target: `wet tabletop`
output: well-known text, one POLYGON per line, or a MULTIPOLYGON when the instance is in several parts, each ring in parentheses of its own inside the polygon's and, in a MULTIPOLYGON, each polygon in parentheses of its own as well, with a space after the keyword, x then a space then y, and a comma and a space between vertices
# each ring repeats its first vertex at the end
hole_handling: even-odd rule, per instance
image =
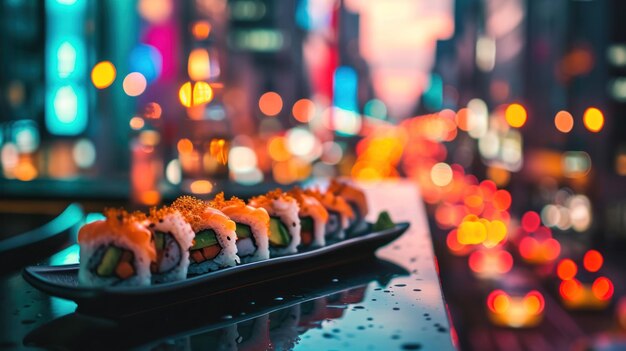
MULTIPOLYGON (((443 350, 454 349, 435 264, 425 211, 416 188, 405 182, 386 182, 365 186, 370 207, 370 222, 383 210, 388 210, 395 222, 408 221, 412 225, 402 237, 377 251, 375 258, 306 273, 280 281, 273 281, 229 292, 218 298, 200 299, 168 310, 111 320, 84 314, 73 302, 47 296, 28 285, 16 271, 0 277, 0 349, 31 347, 70 349, 94 349, 135 348, 151 350, 187 350, 194 349, 237 350, 394 350, 443 350)), ((47 264, 64 264, 77 262, 77 247, 72 246, 48 259, 47 264)))

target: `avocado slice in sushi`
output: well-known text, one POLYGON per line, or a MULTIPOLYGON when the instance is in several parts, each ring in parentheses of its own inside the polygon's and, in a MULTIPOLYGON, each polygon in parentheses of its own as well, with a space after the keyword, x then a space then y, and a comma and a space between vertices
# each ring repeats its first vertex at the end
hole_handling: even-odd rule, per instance
POLYGON ((291 241, 291 238, 288 231, 287 227, 283 224, 279 218, 271 217, 270 220, 270 226, 269 241, 271 245, 275 246, 284 247, 288 246, 291 241))
POLYGON ((237 235, 237 238, 240 239, 251 237, 252 235, 250 226, 246 225, 247 224, 236 223, 236 227, 235 231, 237 235))
POLYGON ((202 230, 197 233, 194 239, 194 245, 189 250, 195 250, 214 245, 218 244, 218 240, 214 231, 210 229, 206 230, 202 230))
POLYGON ((165 233, 158 231, 156 231, 154 241, 155 239, 155 248, 158 250, 163 250, 165 245, 165 233))
POLYGON ((97 268, 96 273, 101 276, 105 277, 110 276, 114 273, 119 260, 122 254, 122 249, 113 246, 109 246, 105 252, 101 261, 97 268))

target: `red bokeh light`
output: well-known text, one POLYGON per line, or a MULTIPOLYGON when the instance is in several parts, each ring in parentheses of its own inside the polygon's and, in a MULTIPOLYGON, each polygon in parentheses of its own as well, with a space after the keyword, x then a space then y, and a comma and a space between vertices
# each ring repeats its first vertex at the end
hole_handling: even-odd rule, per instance
POLYGON ((603 263, 603 257, 598 251, 594 250, 589 250, 584 256, 583 262, 584 268, 590 272, 596 272, 602 267, 603 263))
POLYGON ((538 213, 533 211, 528 211, 522 216, 521 223, 523 229, 527 232, 531 233, 536 231, 539 227, 541 223, 541 221, 540 217, 538 213))

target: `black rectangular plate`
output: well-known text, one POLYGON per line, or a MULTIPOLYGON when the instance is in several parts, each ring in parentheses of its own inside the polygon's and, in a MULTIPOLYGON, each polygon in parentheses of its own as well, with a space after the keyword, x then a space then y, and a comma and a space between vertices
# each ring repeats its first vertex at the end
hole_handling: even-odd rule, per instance
POLYGON ((127 315, 142 311, 161 308, 212 295, 223 294, 230 291, 306 272, 330 267, 374 254, 376 249, 393 241, 405 232, 409 227, 409 223, 397 223, 394 228, 359 235, 319 248, 294 254, 236 266, 170 283, 140 287, 109 287, 97 288, 78 286, 78 264, 59 266, 31 266, 24 269, 23 274, 24 279, 36 288, 50 295, 76 301, 80 310, 109 315, 127 315))

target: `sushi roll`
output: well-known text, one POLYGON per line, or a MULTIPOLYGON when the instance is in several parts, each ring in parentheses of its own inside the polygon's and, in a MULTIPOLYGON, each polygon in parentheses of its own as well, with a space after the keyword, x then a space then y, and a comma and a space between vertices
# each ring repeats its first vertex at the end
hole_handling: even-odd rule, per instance
POLYGON ((301 246, 308 247, 308 246, 319 247, 325 246, 325 228, 328 221, 329 214, 325 207, 320 202, 317 198, 311 195, 307 195, 301 188, 297 187, 287 193, 291 196, 298 202, 299 208, 299 215, 301 226, 301 246))
POLYGON ((345 199, 330 192, 323 193, 316 189, 305 189, 305 194, 314 197, 325 207, 328 212, 328 220, 325 229, 325 236, 326 240, 341 240, 345 238, 346 232, 355 216, 352 209, 345 199))
POLYGON ((260 316, 241 322, 237 324, 238 339, 237 340, 238 351, 272 350, 272 346, 269 333, 269 326, 270 322, 268 313, 260 316))
POLYGON ((230 200, 225 200, 223 191, 217 195, 214 200, 209 203, 210 206, 219 210, 235 222, 236 226, 237 241, 236 242, 238 252, 237 253, 243 263, 253 262, 269 258, 269 236, 270 218, 268 212, 263 208, 256 208, 248 205, 242 200, 232 196, 230 200))
POLYGON ((254 197, 249 201, 249 205, 256 208, 264 208, 270 216, 270 227, 269 238, 270 250, 272 255, 280 255, 296 253, 301 240, 300 234, 301 230, 300 220, 298 216, 299 208, 297 201, 292 197, 282 192, 279 188, 264 195, 254 197))
POLYGON ((275 350, 293 350, 300 340, 298 329, 298 325, 300 320, 301 310, 300 304, 296 304, 296 305, 278 310, 269 314, 269 331, 271 342, 275 350))
POLYGON ((351 222, 348 231, 358 231, 364 229, 366 225, 365 218, 368 213, 368 207, 366 195, 363 190, 347 179, 343 178, 341 179, 332 179, 327 190, 327 191, 344 198, 352 208, 355 215, 354 219, 351 222))
POLYGON ((152 283, 161 283, 185 279, 187 276, 187 272, 189 264, 189 249, 192 247, 195 234, 190 225, 181 214, 178 210, 170 207, 164 207, 160 209, 153 208, 150 212, 150 215, 146 222, 146 226, 152 233, 156 254, 156 260, 151 263, 152 283))
POLYGON ((137 214, 130 214, 124 210, 108 209, 104 211, 105 219, 87 224, 79 230, 78 241, 80 248, 80 265, 78 278, 81 285, 96 287, 103 286, 141 286, 150 285, 151 281, 150 263, 156 259, 156 253, 151 240, 151 232, 142 225, 145 215, 137 214))
POLYGON ((187 196, 181 196, 172 205, 173 208, 178 210, 184 216, 186 221, 190 224, 195 235, 192 247, 190 249, 190 256, 191 258, 188 273, 195 274, 199 274, 220 269, 221 268, 234 266, 240 263, 240 259, 237 255, 237 248, 236 244, 237 236, 235 232, 236 224, 220 211, 210 207, 203 201, 193 197, 187 196))

